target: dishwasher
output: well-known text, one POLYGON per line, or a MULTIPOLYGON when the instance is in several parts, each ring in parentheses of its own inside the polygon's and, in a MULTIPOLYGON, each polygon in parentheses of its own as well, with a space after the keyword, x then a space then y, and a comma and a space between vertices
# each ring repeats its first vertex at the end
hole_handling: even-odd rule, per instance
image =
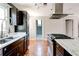
POLYGON ((66 35, 62 34, 48 34, 48 38, 47 36, 48 42, 48 56, 53 56, 53 40, 56 39, 74 39, 66 35))

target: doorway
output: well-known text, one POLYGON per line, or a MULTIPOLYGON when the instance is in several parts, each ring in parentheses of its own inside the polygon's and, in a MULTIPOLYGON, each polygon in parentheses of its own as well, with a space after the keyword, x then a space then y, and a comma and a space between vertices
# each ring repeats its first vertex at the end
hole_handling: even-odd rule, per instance
POLYGON ((67 19, 66 22, 66 34, 71 37, 73 36, 73 20, 71 19, 67 19))
POLYGON ((36 38, 42 38, 42 21, 43 20, 40 19, 36 20, 36 38))

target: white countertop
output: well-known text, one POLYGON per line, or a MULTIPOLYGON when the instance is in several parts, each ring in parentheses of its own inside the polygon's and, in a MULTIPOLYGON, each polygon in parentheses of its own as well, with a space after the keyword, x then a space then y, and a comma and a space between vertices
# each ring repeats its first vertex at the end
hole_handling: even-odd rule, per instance
POLYGON ((67 51, 72 55, 75 56, 79 56, 79 39, 55 39, 55 41, 59 44, 67 51))
POLYGON ((14 33, 11 33, 10 36, 13 36, 17 38, 13 39, 10 41, 3 44, 0 44, 0 49, 1 49, 6 46, 16 41, 25 36, 26 36, 26 33, 24 32, 18 32, 14 33))

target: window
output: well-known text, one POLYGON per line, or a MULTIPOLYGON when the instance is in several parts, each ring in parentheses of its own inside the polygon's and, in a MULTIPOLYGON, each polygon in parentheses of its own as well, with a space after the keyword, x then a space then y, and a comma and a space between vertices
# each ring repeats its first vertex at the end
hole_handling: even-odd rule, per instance
POLYGON ((4 8, 6 7, 0 6, 0 33, 1 31, 1 30, 5 32, 6 30, 6 12, 7 14, 6 10, 8 9, 4 8))
POLYGON ((37 20, 38 22, 38 26, 41 26, 42 25, 42 21, 41 20, 37 20))

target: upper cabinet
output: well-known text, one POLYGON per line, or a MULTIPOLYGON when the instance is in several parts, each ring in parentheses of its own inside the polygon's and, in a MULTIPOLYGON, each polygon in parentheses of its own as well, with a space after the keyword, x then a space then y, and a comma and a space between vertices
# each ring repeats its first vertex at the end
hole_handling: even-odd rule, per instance
POLYGON ((13 25, 23 25, 23 12, 18 10, 13 4, 9 3, 10 6, 12 6, 12 8, 10 8, 10 24, 13 25))
POLYGON ((18 11, 17 14, 17 24, 19 25, 23 25, 23 20, 24 16, 23 11, 18 11))

